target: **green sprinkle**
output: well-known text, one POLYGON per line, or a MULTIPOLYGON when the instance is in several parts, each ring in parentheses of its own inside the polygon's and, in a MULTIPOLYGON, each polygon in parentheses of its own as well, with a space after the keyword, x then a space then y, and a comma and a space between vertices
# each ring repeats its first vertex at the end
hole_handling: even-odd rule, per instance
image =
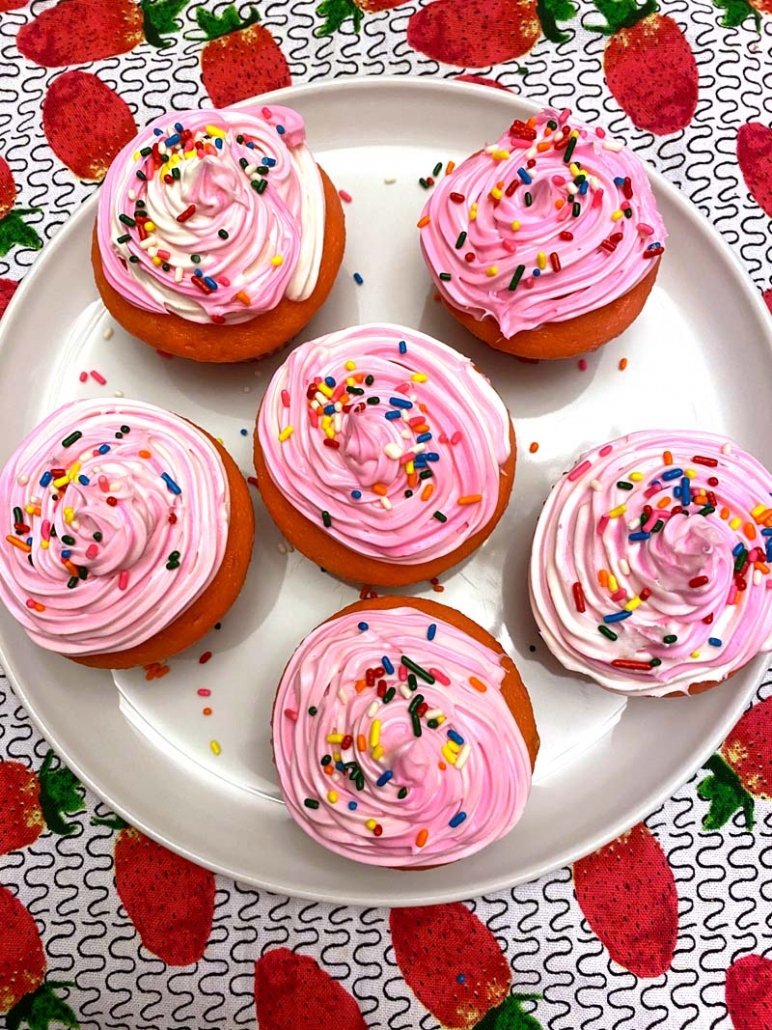
POLYGON ((136 224, 135 220, 129 216, 122 213, 119 216, 119 221, 133 228, 136 224))
POLYGON ((409 498, 413 496, 413 491, 411 490, 406 490, 404 494, 405 498, 409 498))
POLYGON ((676 635, 672 634, 669 634, 663 637, 663 642, 666 644, 670 644, 675 643, 678 639, 676 635))
POLYGON ((256 189, 258 194, 262 194, 266 190, 268 183, 266 179, 261 179, 256 189))
POLYGON ((230 237, 228 233, 225 229, 221 229, 219 230, 218 231, 218 235, 221 239, 226 240, 230 237))
POLYGON ((174 549, 168 556, 168 561, 177 561, 180 557, 180 552, 174 549))
POLYGON ((135 255, 131 255, 128 260, 132 263, 138 263, 140 258, 135 255))
POLYGON ((414 736, 419 737, 422 735, 422 728, 420 720, 416 712, 412 712, 411 717, 412 725, 414 736))
POLYGON ((362 395, 365 393, 364 389, 357 387, 348 387, 348 393, 356 395, 362 395))
POLYGON ((167 262, 163 262, 161 268, 166 272, 170 272, 171 268, 170 264, 167 262))
POLYGON ((707 505, 698 511, 699 516, 700 515, 706 516, 712 513, 716 510, 715 506, 707 505))
POLYGON ((441 272, 439 275, 440 280, 445 281, 450 281, 452 277, 450 273, 446 272, 441 272))
POLYGON ((142 171, 138 170, 136 172, 136 177, 142 181, 146 181, 147 180, 147 176, 142 171))
POLYGON ((738 555, 734 564, 734 572, 739 573, 743 568, 746 562, 748 551, 744 546, 738 555))
MULTIPOLYGON (((633 484, 629 482, 623 481, 618 481, 616 484, 617 487, 624 490, 629 491, 633 489, 633 484)), ((641 520, 641 524, 644 525, 644 517, 642 516, 641 520)))
POLYGON ((262 165, 258 166, 256 170, 258 174, 265 175, 269 174, 269 170, 268 166, 262 165))
POLYGON ((261 183, 261 180, 251 180, 250 183, 251 187, 257 191, 261 183))
POLYGON ((86 580, 88 576, 88 569, 82 566, 78 568, 78 575, 81 580, 86 580))
POLYGON ((140 150, 140 155, 144 157, 145 157, 149 156, 152 152, 152 148, 150 147, 145 147, 140 150))
POLYGON ((572 208, 572 216, 576 218, 580 215, 581 211, 581 206, 578 202, 574 202, 572 208))
POLYGON ((64 535, 61 539, 62 543, 66 544, 67 546, 71 546, 75 545, 76 541, 72 536, 68 535, 64 535))
POLYGON ((74 588, 79 584, 79 579, 77 576, 73 576, 68 581, 67 586, 70 590, 74 588))
POLYGON ((428 189, 429 185, 428 181, 424 178, 419 178, 419 183, 424 189, 428 189))
POLYGON ((633 215, 632 209, 628 207, 624 209, 623 213, 626 218, 631 218, 633 215))
POLYGON ((167 570, 174 570, 180 567, 180 563, 177 561, 168 561, 166 565, 167 570))
POLYGON ((362 791, 364 788, 364 775, 360 772, 359 776, 354 780, 357 791, 362 791))
POLYGON ((662 519, 658 519, 654 526, 652 527, 651 532, 656 533, 662 530, 664 523, 662 519))
POLYGON ((118 439, 122 439, 123 437, 123 433, 119 432, 116 432, 115 434, 115 438, 118 439))
POLYGON ((437 729, 440 725, 436 719, 430 719, 427 724, 429 728, 433 729, 437 729))
POLYGON ((237 143, 239 144, 243 144, 244 142, 244 137, 242 134, 238 134, 236 138, 237 143))
POLYGON ((410 690, 414 692, 417 688, 417 681, 416 677, 413 673, 409 673, 407 682, 410 690))
POLYGON ((374 382, 374 375, 370 374, 366 376, 365 380, 365 384, 369 386, 373 384, 374 382))
POLYGON ((199 264, 201 260, 201 256, 198 254, 192 254, 190 259, 192 263, 197 264, 199 264))
POLYGON ((325 766, 329 765, 332 761, 332 756, 326 753, 321 759, 321 766, 325 766))
POLYGON ((439 511, 435 511, 433 514, 433 518, 442 523, 445 523, 447 520, 447 516, 443 514, 443 513, 439 511))
POLYGON ((605 625, 599 625, 598 629, 601 634, 608 639, 614 641, 618 639, 617 635, 605 625))
POLYGON ((312 706, 308 708, 308 713, 311 717, 316 715, 318 710, 315 706, 312 706))
POLYGON ((307 798, 303 800, 306 808, 313 809, 317 809, 321 806, 318 800, 311 798, 307 798))
POLYGON ((13 517, 14 523, 23 523, 23 513, 21 508, 17 506, 13 508, 13 517))
POLYGON ((120 431, 124 434, 129 434, 131 430, 129 426, 127 425, 121 425, 120 427, 120 431))
POLYGON ((403 799, 407 796, 408 792, 408 788, 403 787, 399 790, 397 795, 398 799, 403 799))
POLYGON ((116 242, 119 244, 128 243, 131 239, 130 234, 124 234, 117 238, 116 242))
POLYGON ((98 531, 93 534, 93 539, 97 542, 102 542, 103 538, 103 534, 98 531))
POLYGON ((68 448, 83 436, 81 431, 75 431, 60 442, 63 448, 68 448))
POLYGON ((525 205, 528 209, 533 203, 533 198, 531 193, 527 191, 525 194, 525 205))
POLYGON ((400 660, 405 667, 431 685, 435 683, 435 678, 420 666, 409 658, 403 655, 400 660))
POLYGON ((521 264, 517 268, 508 287, 509 291, 515 291, 525 271, 525 265, 521 264))
POLYGON ((417 707, 424 702, 424 696, 419 693, 412 698, 408 707, 408 710, 411 714, 416 711, 417 707))
POLYGON ((553 120, 548 120, 547 125, 550 129, 554 131, 558 128, 558 124, 557 122, 553 120))
POLYGON ((242 170, 246 168, 247 167, 249 163, 246 158, 240 158, 239 160, 239 164, 242 169, 242 170))
POLYGON ((325 510, 321 512, 322 521, 325 528, 330 528, 332 520, 329 512, 325 510))
POLYGON ((136 208, 141 209, 146 207, 145 202, 140 199, 136 199, 135 204, 136 208))
POLYGON ((467 238, 467 231, 462 231, 459 235, 455 244, 455 249, 460 249, 463 245, 467 238))
POLYGON ((388 704, 394 698, 396 691, 395 687, 390 687, 385 693, 382 699, 384 704, 388 704))
POLYGON ((171 173, 174 180, 179 181, 181 177, 180 169, 174 166, 171 173))
POLYGON ((440 173, 443 167, 442 162, 438 162, 433 169, 432 176, 437 177, 440 173))
POLYGON ((424 469, 419 475, 419 479, 422 480, 433 478, 433 473, 431 469, 424 469))
POLYGON ((563 161, 567 164, 570 164, 573 153, 576 146, 577 137, 571 137, 565 149, 563 161))
POLYGON ((652 658, 649 663, 652 668, 659 667, 662 663, 661 659, 657 658, 652 658))
POLYGON ((368 397, 366 403, 370 405, 378 405, 380 402, 380 398, 376 396, 368 397))

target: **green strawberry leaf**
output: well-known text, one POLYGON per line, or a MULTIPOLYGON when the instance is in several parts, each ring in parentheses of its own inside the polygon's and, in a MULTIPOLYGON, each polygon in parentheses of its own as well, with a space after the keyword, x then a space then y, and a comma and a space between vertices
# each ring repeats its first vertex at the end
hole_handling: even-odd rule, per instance
POLYGON ((480 1022, 475 1025, 475 1030, 543 1030, 541 1024, 532 1015, 522 1010, 522 1002, 527 1001, 535 1001, 541 999, 542 994, 525 994, 513 993, 505 998, 501 1004, 489 1010, 480 1022))
POLYGON ((242 20, 235 4, 230 4, 219 16, 211 13, 201 8, 197 8, 195 14, 199 26, 204 33, 206 40, 210 41, 259 23, 260 19, 259 13, 253 5, 249 5, 249 13, 246 18, 242 20))
POLYGON ((719 23, 723 27, 739 27, 750 17, 754 19, 756 31, 761 33, 761 15, 747 0, 713 0, 714 5, 717 9, 725 11, 719 23))
POLYGON ((70 1006, 56 996, 54 989, 58 987, 73 987, 74 983, 49 981, 43 983, 37 990, 25 996, 7 1013, 6 1020, 7 1030, 19 1030, 25 1024, 31 1030, 51 1030, 51 1022, 79 1030, 79 1020, 70 1006))
POLYGON ((143 18, 143 25, 146 41, 157 48, 162 49, 171 45, 173 41, 163 36, 175 33, 182 27, 176 18, 186 7, 189 0, 140 0, 140 7, 143 18))
POLYGON ((4 257, 14 246, 19 245, 35 250, 41 249, 43 244, 35 228, 25 223, 22 216, 27 214, 36 213, 40 209, 13 209, 0 220, 0 257, 4 257))
POLYGON ((593 0, 593 4, 606 20, 606 25, 586 24, 584 28, 609 36, 624 28, 631 28, 642 19, 655 13, 660 9, 657 0, 645 0, 641 7, 637 6, 636 0, 593 0))
POLYGON ((724 826, 736 811, 742 810, 746 827, 751 832, 754 827, 754 812, 755 802, 753 797, 744 787, 739 777, 719 754, 715 754, 703 765, 712 773, 697 785, 697 795, 710 803, 708 812, 703 819, 702 825, 705 830, 716 830, 724 826))
POLYGON ((124 821, 120 816, 114 814, 114 815, 104 818, 92 817, 91 821, 91 825, 97 825, 106 826, 116 831, 129 828, 129 824, 124 821))
POLYGON ((558 21, 568 21, 575 17, 578 9, 570 0, 537 0, 536 9, 543 33, 547 39, 556 44, 563 42, 570 38, 568 34, 562 31, 558 26, 558 21))
POLYGON ((61 813, 73 813, 84 809, 83 787, 76 776, 64 765, 56 769, 51 768, 54 752, 49 749, 39 772, 40 792, 39 803, 48 829, 57 834, 67 836, 75 832, 78 824, 65 822, 61 813))
POLYGON ((316 9, 317 14, 324 19, 324 23, 313 32, 316 37, 330 36, 341 27, 348 18, 352 19, 355 33, 359 33, 363 16, 362 11, 353 0, 323 0, 316 9))

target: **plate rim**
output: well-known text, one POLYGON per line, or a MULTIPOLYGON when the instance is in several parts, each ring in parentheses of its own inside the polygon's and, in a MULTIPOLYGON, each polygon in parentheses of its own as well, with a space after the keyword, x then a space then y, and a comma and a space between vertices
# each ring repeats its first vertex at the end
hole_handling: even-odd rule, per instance
MULTIPOLYGON (((512 888, 566 867, 608 843, 657 810, 699 770, 691 757, 681 762, 660 788, 641 800, 628 814, 588 840, 564 849, 557 859, 545 861, 524 874, 488 882, 466 891, 453 887, 429 887, 431 897, 399 899, 376 890, 368 891, 368 900, 349 901, 334 892, 292 887, 263 878, 250 877, 223 862, 205 859, 195 850, 169 836, 116 800, 111 791, 102 789, 69 748, 60 744, 56 729, 44 721, 21 683, 22 671, 17 670, 0 631, 0 663, 13 690, 41 734, 72 771, 102 801, 152 839, 193 862, 235 880, 285 896, 358 907, 396 907, 443 903, 512 888)), ((476 94, 481 100, 512 101, 516 107, 535 113, 544 106, 518 94, 495 90, 488 86, 451 79, 393 75, 389 76, 360 76, 328 82, 302 84, 258 95, 266 103, 289 103, 309 95, 345 93, 354 94, 361 89, 377 92, 420 90, 430 93, 450 93, 457 89, 476 94)), ((765 303, 738 254, 698 207, 646 160, 641 158, 648 177, 678 209, 691 226, 710 236, 712 243, 733 268, 737 285, 767 328, 765 339, 772 352, 772 327, 765 303)), ((65 244, 74 227, 93 214, 98 201, 98 186, 44 247, 13 296, 0 325, 0 362, 7 339, 13 334, 13 324, 47 265, 65 244)), ((761 653, 747 667, 748 685, 727 705, 713 735, 705 742, 700 763, 720 745, 764 680, 770 658, 761 653)), ((234 107, 252 103, 257 98, 249 98, 234 107)))

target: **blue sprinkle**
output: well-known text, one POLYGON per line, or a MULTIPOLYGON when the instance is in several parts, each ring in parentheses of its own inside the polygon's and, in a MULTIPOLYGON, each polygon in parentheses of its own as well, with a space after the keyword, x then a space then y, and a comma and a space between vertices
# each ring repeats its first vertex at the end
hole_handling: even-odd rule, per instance
POLYGON ((103 455, 110 451, 110 446, 106 444, 102 444, 98 449, 98 453, 103 455))
POLYGON ((615 185, 620 186, 620 187, 624 185, 624 178, 618 176, 613 179, 615 180, 614 181, 615 185))
POLYGON ((251 142, 251 141, 246 144, 247 148, 254 150, 255 146, 254 142, 251 142))
POLYGON ((64 559, 69 559, 71 556, 72 551, 66 549, 61 551, 61 557, 64 559))
POLYGON ((31 536, 26 539, 27 546, 31 546, 33 542, 33 538, 31 536))
POLYGON ((765 560, 768 562, 772 562, 772 541, 770 541, 766 547, 765 560))
POLYGON ((280 125, 279 124, 276 128, 277 133, 280 135, 284 135, 286 130, 284 126, 280 125))
POLYGON ((537 268, 535 268, 532 273, 534 277, 539 277, 541 274, 541 270, 537 268))
POLYGON ((399 343, 399 353, 404 355, 407 351, 407 344, 405 340, 401 340, 399 343))
POLYGON ((222 138, 218 137, 215 140, 215 145, 216 149, 221 150, 223 147, 223 142, 222 138))
POLYGON ((451 729, 447 734, 448 738, 455 743, 460 746, 464 744, 464 738, 459 734, 455 731, 451 729))
POLYGON ((196 270, 195 268, 194 275, 197 277, 203 277, 203 273, 201 269, 197 268, 196 270))
POLYGON ((427 639, 431 641, 435 638, 437 628, 436 624, 430 624, 427 630, 427 639))
POLYGON ((466 977, 463 973, 459 973, 456 978, 457 982, 461 984, 465 982, 466 981, 466 977))
POLYGON ((647 532, 637 532, 629 534, 628 539, 631 541, 639 541, 646 540, 650 538, 651 534, 647 532))
POLYGON ((173 494, 178 495, 182 493, 181 489, 175 481, 166 473, 162 473, 161 477, 166 483, 168 488, 173 494))
POLYGON ((363 278, 360 273, 357 272, 353 274, 354 281, 359 285, 363 284, 363 278))
POLYGON ((741 541, 733 548, 732 552, 733 556, 737 557, 744 549, 744 545, 741 541))
POLYGON ((434 452, 425 452, 422 456, 426 462, 431 462, 438 461, 440 457, 438 453, 434 452))
MULTIPOLYGON (((356 500, 360 499, 362 495, 361 491, 357 490, 352 490, 351 493, 352 498, 356 500)), ((361 629, 361 625, 360 623, 360 627, 361 629)))
POLYGON ((708 639, 708 642, 711 646, 718 647, 722 646, 722 640, 718 638, 712 637, 708 639))
POLYGON ((586 180, 580 184, 579 189, 579 194, 583 196, 588 192, 589 184, 586 180))
POLYGON ((335 415, 335 404, 329 404, 324 407, 323 411, 325 415, 335 415))
POLYGON ((368 630, 369 626, 369 624, 365 622, 359 622, 358 625, 358 629, 363 632, 368 630))
POLYGON ((632 615, 632 611, 620 611, 603 616, 604 623, 614 623, 622 621, 628 618, 632 615))
POLYGON ((422 443, 427 442, 432 439, 432 434, 429 432, 424 432, 416 437, 416 443, 422 443))
POLYGON ((161 136, 163 131, 159 128, 155 128, 153 131, 155 136, 161 136))
POLYGON ((531 184, 533 180, 529 173, 525 170, 527 169, 520 167, 517 172, 517 173, 523 182, 527 185, 531 184))
MULTIPOLYGON (((52 481, 53 477, 50 471, 45 471, 38 484, 42 487, 47 487, 52 481)), ((772 529, 768 532, 772 533, 772 529)))
POLYGON ((78 478, 79 484, 86 486, 90 484, 90 481, 88 477, 84 475, 80 475, 78 478))
POLYGON ((174 124, 174 126, 175 130, 180 133, 182 132, 184 128, 182 123, 178 122, 174 124))
POLYGON ((263 155, 262 159, 262 163, 268 167, 274 167, 277 163, 275 158, 268 157, 263 155))
POLYGON ((248 431, 246 428, 242 428, 239 433, 243 436, 247 436, 248 435, 248 431))
POLYGON ((648 245, 646 249, 649 250, 656 249, 661 245, 659 242, 655 242, 649 245, 648 245))
POLYGON ((389 420, 393 420, 400 419, 401 415, 400 411, 390 411, 385 413, 385 418, 389 420))
POLYGON ((387 770, 376 780, 376 785, 380 787, 385 786, 393 777, 393 771, 387 770))
POLYGON ((461 811, 456 815, 449 821, 449 826, 453 828, 457 827, 466 820, 467 816, 465 812, 461 811))
POLYGON ((214 290, 218 289, 218 285, 216 281, 212 277, 208 276, 204 276, 203 279, 204 283, 211 289, 214 290))
POLYGON ((345 772, 346 768, 343 762, 339 761, 335 763, 335 765, 336 769, 341 772, 345 772))
POLYGON ((761 530, 761 535, 766 536, 772 536, 772 528, 766 528, 761 530))
POLYGON ((403 409, 407 410, 412 408, 414 404, 410 401, 402 398, 390 397, 389 403, 394 407, 403 409))
POLYGON ((383 656, 381 660, 382 665, 388 675, 392 675, 394 672, 394 667, 388 656, 383 656))
POLYGON ((335 378, 331 376, 327 376, 324 380, 325 385, 332 389, 337 385, 335 378))
POLYGON ((675 469, 670 469, 662 474, 662 481, 670 481, 679 477, 683 476, 683 469, 679 468, 673 468, 675 469))
POLYGON ((348 806, 349 810, 354 811, 357 809, 358 805, 356 801, 350 801, 349 803, 348 801, 348 806))
POLYGON ((690 481, 688 477, 684 477, 681 482, 681 489, 680 493, 681 499, 682 506, 689 506, 691 502, 691 492, 690 481))
POLYGON ((414 463, 415 467, 423 468, 427 464, 426 460, 426 456, 422 452, 414 457, 414 463))
POLYGON ((164 142, 167 147, 175 145, 180 142, 180 136, 178 132, 166 138, 164 142))

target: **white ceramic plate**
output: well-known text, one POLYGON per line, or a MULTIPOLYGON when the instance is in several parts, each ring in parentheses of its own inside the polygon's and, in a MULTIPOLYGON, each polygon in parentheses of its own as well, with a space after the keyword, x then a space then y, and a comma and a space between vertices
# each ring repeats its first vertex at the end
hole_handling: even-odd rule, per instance
MULTIPOLYGON (((318 847, 293 824, 279 799, 269 746, 269 714, 278 677, 292 649, 317 623, 357 597, 357 592, 286 548, 255 494, 258 532, 254 558, 244 591, 220 630, 175 660, 166 678, 148 683, 141 671, 116 675, 87 670, 33 646, 5 612, 0 612, 0 655, 18 694, 68 765, 126 819, 175 850, 242 881, 288 894, 368 905, 434 903, 480 894, 528 880, 590 852, 652 811, 701 764, 739 717, 766 665, 763 657, 730 682, 696 699, 624 701, 560 669, 537 638, 527 599, 526 565, 535 519, 551 485, 583 447, 636 429, 703 427, 728 434, 760 456, 772 453, 772 424, 766 414, 772 365, 768 316, 743 269, 708 223, 654 172, 650 174, 669 233, 668 255, 644 313, 625 336, 588 358, 584 373, 574 361, 526 365, 479 345, 437 305, 419 253, 415 223, 426 195, 416 181, 441 161, 459 160, 534 108, 517 97, 483 87, 437 81, 373 79, 283 90, 270 99, 294 106, 306 117, 311 145, 334 181, 355 198, 346 209, 349 238, 343 268, 330 299, 301 340, 363 321, 400 322, 435 335, 470 355, 492 379, 513 413, 520 446, 515 491, 505 518, 477 556, 444 578, 445 592, 416 591, 460 608, 496 635, 513 655, 532 694, 543 745, 526 816, 507 838, 455 866, 410 875, 353 864, 318 847), (214 654, 205 666, 197 661, 205 650, 214 654)), ((74 397, 123 395, 154 402, 189 417, 221 437, 249 476, 252 425, 263 386, 281 357, 236 367, 214 367, 163 358, 116 327, 113 335, 91 279, 88 252, 96 204, 93 197, 44 251, 9 308, 0 330, 0 460, 50 409, 74 397), (81 370, 101 372, 108 384, 78 383, 81 370)))

